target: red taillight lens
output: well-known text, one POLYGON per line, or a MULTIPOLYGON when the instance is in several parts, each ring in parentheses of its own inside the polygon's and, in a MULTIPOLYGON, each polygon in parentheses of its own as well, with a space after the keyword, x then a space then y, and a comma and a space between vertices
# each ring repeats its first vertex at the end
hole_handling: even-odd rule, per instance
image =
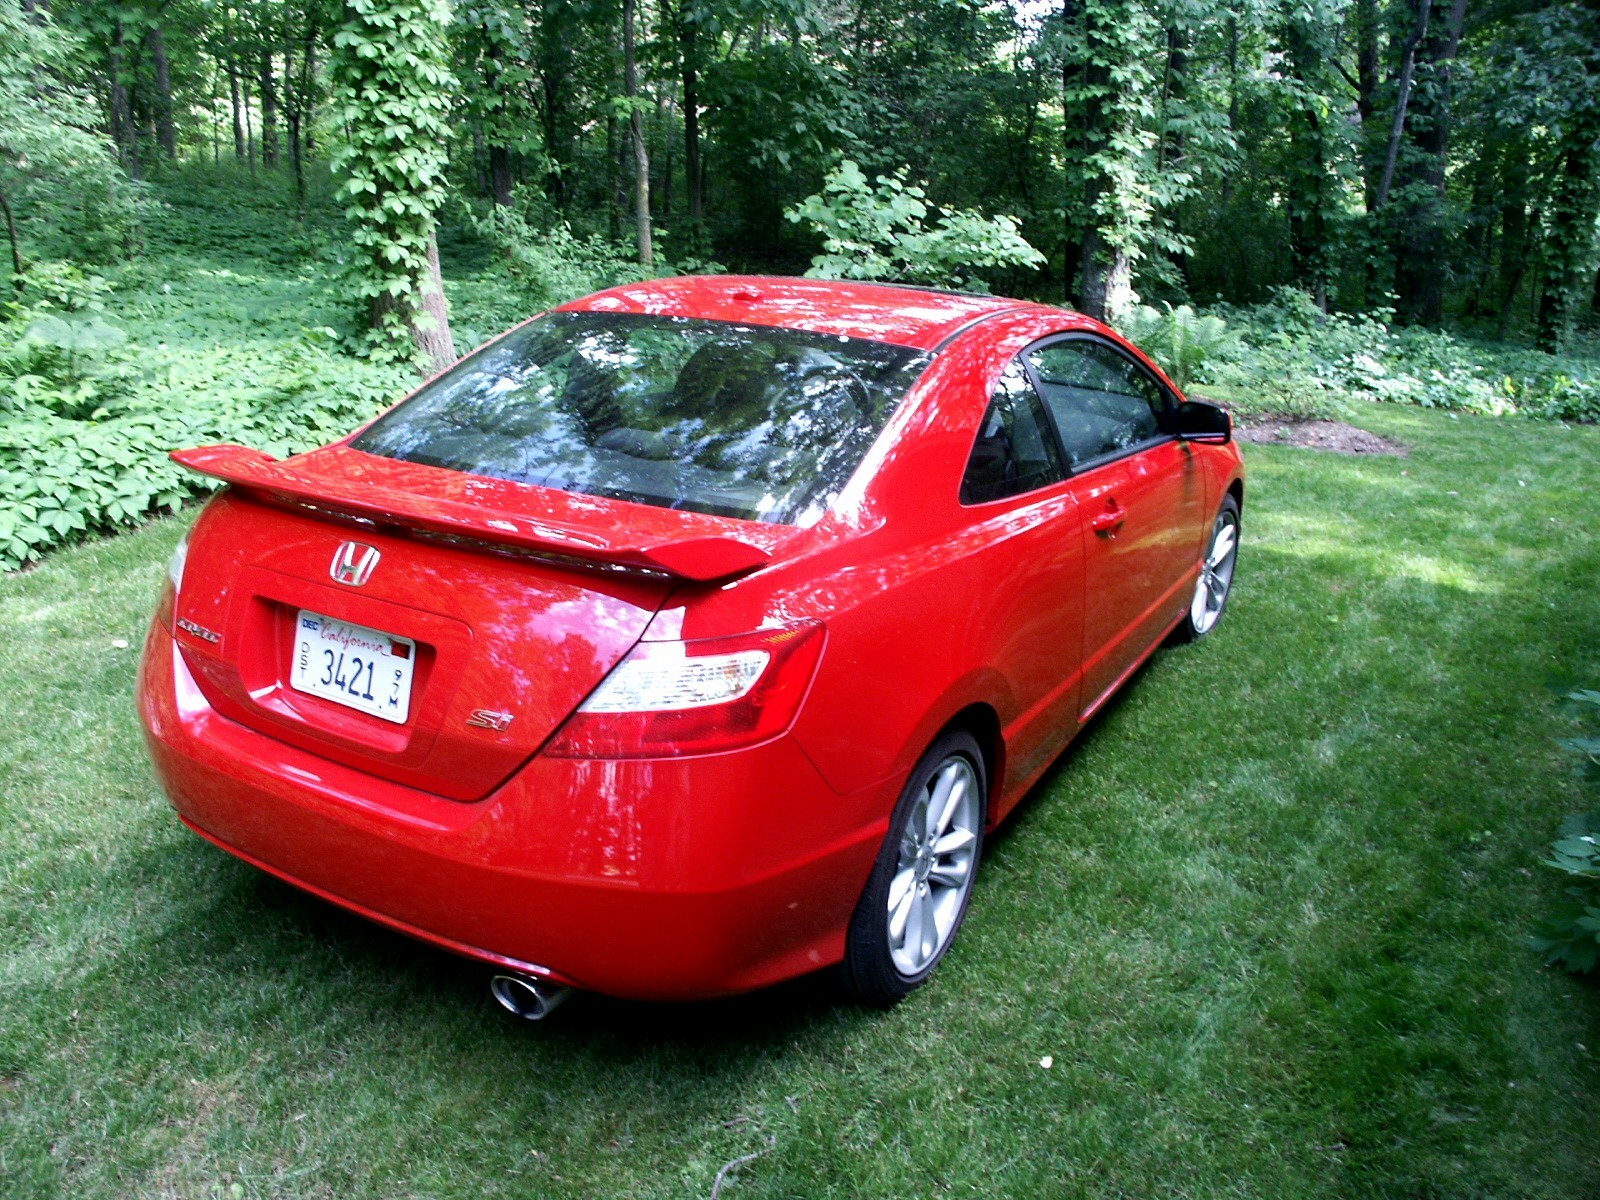
POLYGON ((767 740, 788 729, 811 683, 825 638, 822 624, 808 621, 776 629, 717 639, 638 643, 558 731, 543 753, 558 757, 605 758, 669 757, 732 750, 767 740))

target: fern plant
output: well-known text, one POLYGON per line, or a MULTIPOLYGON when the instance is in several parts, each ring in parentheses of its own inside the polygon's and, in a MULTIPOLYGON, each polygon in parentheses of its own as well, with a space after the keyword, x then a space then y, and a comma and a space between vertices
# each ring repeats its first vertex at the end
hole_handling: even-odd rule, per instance
POLYGON ((1184 304, 1174 308, 1169 305, 1160 310, 1147 305, 1136 306, 1120 323, 1122 332, 1156 360, 1181 389, 1198 379, 1204 363, 1226 347, 1231 337, 1225 319, 1215 315, 1197 313, 1190 305, 1184 304))

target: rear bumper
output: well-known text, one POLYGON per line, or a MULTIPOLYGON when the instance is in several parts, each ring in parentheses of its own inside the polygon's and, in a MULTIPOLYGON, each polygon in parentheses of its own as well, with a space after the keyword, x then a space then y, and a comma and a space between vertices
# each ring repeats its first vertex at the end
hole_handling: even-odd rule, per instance
POLYGON ((159 622, 148 636, 138 684, 139 709, 157 775, 180 818, 208 840, 288 882, 394 928, 482 961, 550 976, 560 982, 623 997, 665 1000, 707 997, 751 990, 837 962, 842 958, 845 929, 885 830, 892 799, 880 787, 846 797, 832 791, 789 737, 739 752, 679 760, 593 761, 536 758, 481 802, 454 801, 389 782, 287 745, 222 716, 208 705, 159 622))

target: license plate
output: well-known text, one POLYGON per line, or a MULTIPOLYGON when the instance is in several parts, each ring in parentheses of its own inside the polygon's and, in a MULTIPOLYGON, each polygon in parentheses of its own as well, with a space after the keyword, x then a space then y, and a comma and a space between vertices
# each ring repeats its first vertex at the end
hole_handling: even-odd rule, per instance
POLYGON ((409 712, 416 646, 414 641, 301 609, 297 614, 291 685, 296 689, 395 723, 405 723, 409 712))

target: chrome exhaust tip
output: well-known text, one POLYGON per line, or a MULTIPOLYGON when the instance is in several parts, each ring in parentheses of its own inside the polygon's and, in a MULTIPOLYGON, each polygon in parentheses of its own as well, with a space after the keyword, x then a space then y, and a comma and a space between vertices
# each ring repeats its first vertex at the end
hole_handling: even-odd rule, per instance
POLYGON ((536 1021, 544 1019, 571 995, 572 989, 534 976, 499 974, 491 978, 490 987, 495 1000, 509 1013, 527 1020, 536 1021))

